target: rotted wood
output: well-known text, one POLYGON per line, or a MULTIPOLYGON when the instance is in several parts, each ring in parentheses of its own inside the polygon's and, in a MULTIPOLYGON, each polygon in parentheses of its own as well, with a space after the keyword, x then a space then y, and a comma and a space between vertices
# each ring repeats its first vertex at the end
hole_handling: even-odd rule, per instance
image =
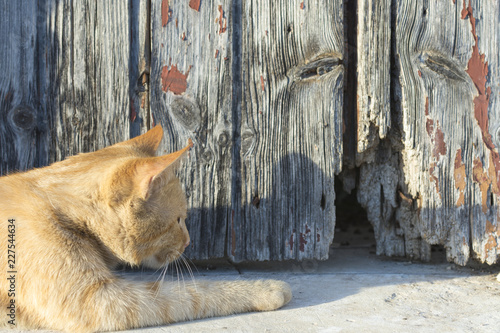
POLYGON ((500 163, 497 137, 500 81, 497 44, 500 40, 499 5, 497 1, 397 1, 395 8, 395 66, 399 68, 398 83, 394 89, 398 115, 392 125, 393 137, 390 145, 392 150, 398 152, 399 159, 389 163, 402 171, 398 173, 386 172, 388 165, 378 162, 361 171, 361 183, 379 174, 380 195, 366 204, 368 211, 380 217, 380 229, 386 229, 378 235, 377 253, 394 254, 424 259, 430 258, 431 244, 444 245, 449 260, 464 265, 472 257, 491 264, 498 260, 500 236, 498 204, 500 163), (395 206, 394 214, 380 214, 381 207, 395 206))
POLYGON ((242 92, 241 112, 238 116, 238 130, 240 137, 240 148, 236 157, 236 180, 233 204, 234 216, 231 220, 228 253, 233 260, 276 260, 314 258, 321 259, 327 258, 335 226, 334 189, 334 174, 340 171, 342 155, 343 57, 343 22, 342 1, 262 1, 244 0, 241 9, 241 43, 240 47, 242 92))
POLYGON ((391 126, 390 100, 391 60, 391 0, 357 0, 357 84, 357 154, 357 164, 373 161, 373 154, 369 154, 378 144, 380 139, 385 139, 391 126))
POLYGON ((233 37, 232 22, 232 1, 151 1, 152 52, 151 57, 151 77, 150 84, 151 94, 152 124, 162 123, 165 130, 165 139, 160 149, 164 152, 171 152, 184 146, 190 137, 193 141, 194 147, 179 173, 187 195, 189 207, 188 227, 192 241, 185 254, 192 259, 203 259, 215 257, 224 257, 226 253, 226 236, 227 224, 231 217, 231 204, 233 169, 233 122, 232 99, 233 95, 232 56, 231 41, 233 37))

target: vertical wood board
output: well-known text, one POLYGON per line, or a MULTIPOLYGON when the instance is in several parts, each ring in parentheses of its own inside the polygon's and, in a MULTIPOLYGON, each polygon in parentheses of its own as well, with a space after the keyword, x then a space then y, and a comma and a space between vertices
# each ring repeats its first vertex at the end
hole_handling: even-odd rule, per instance
POLYGON ((194 147, 179 173, 188 198, 189 214, 187 224, 192 239, 191 246, 186 253, 191 259, 204 259, 224 256, 227 224, 230 214, 230 206, 232 191, 232 152, 233 146, 232 93, 231 8, 231 1, 202 1, 199 6, 190 6, 188 1, 165 1, 152 1, 151 14, 152 44, 151 63, 151 106, 154 123, 163 125, 165 132, 165 141, 160 147, 161 152, 171 152, 184 146, 190 137, 194 143, 194 147))
POLYGON ((242 1, 241 78, 242 89, 241 112, 238 121, 241 144, 237 164, 238 172, 233 203, 235 215, 231 222, 228 252, 233 260, 278 260, 311 258, 326 259, 333 236, 335 220, 333 176, 341 170, 342 146, 343 67, 343 7, 341 1, 324 2, 320 1, 249 1, 242 1))

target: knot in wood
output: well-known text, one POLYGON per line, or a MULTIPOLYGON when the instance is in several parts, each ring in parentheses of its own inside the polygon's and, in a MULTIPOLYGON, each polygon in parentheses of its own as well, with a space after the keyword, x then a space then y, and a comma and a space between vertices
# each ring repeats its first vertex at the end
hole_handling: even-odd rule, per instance
POLYGON ((220 133, 218 137, 218 142, 219 146, 224 147, 226 147, 227 146, 229 141, 229 137, 228 133, 224 131, 225 132, 220 133))
POLYGON ((25 105, 20 105, 12 110, 10 113, 10 121, 14 128, 25 131, 29 131, 36 127, 36 111, 32 107, 25 105))

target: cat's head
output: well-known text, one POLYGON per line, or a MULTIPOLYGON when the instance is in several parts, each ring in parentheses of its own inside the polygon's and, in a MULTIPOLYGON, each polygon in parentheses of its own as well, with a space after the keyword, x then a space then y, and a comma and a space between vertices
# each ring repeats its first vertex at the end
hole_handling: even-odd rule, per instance
POLYGON ((106 207, 116 220, 113 224, 113 235, 101 235, 101 238, 106 238, 111 250, 122 260, 134 265, 142 264, 152 268, 158 268, 162 267, 178 258, 189 244, 190 240, 185 221, 187 214, 187 204, 184 192, 179 181, 175 176, 175 172, 181 160, 192 146, 191 139, 185 148, 173 153, 161 156, 154 156, 163 136, 163 130, 159 125, 143 135, 135 138, 103 149, 103 154, 113 154, 124 156, 106 179, 100 191, 106 203, 106 207))

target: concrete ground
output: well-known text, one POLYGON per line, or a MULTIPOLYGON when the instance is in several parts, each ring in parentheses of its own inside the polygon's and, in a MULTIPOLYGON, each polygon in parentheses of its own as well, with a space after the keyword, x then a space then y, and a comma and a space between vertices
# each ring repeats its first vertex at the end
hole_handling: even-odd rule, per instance
MULTIPOLYGON (((324 262, 314 261, 275 263, 259 263, 232 265, 224 261, 199 264, 193 267, 195 280, 238 279, 280 279, 289 283, 293 291, 293 300, 282 309, 272 312, 239 314, 227 317, 206 319, 166 326, 127 331, 136 333, 185 332, 397 332, 500 332, 500 283, 495 279, 500 267, 475 266, 476 268, 456 266, 445 261, 443 253, 438 247, 433 255, 433 263, 410 262, 406 259, 380 257, 374 254, 374 242, 367 228, 352 232, 337 231, 329 260, 324 262)), ((158 272, 122 272, 136 279, 156 279, 158 272)), ((184 279, 190 279, 189 274, 183 273, 184 279)), ((176 275, 165 278, 177 280, 176 275)))
POLYGON ((332 258, 325 262, 308 261, 301 263, 255 264, 234 266, 224 265, 212 265, 204 268, 200 266, 195 274, 196 279, 255 279, 268 278, 285 280, 292 286, 293 299, 286 307, 273 312, 241 314, 228 317, 200 320, 165 326, 132 331, 146 333, 173 332, 396 332, 500 332, 500 285, 490 267, 489 272, 459 267, 445 262, 426 264, 383 258, 370 253, 368 248, 333 249, 332 258))

